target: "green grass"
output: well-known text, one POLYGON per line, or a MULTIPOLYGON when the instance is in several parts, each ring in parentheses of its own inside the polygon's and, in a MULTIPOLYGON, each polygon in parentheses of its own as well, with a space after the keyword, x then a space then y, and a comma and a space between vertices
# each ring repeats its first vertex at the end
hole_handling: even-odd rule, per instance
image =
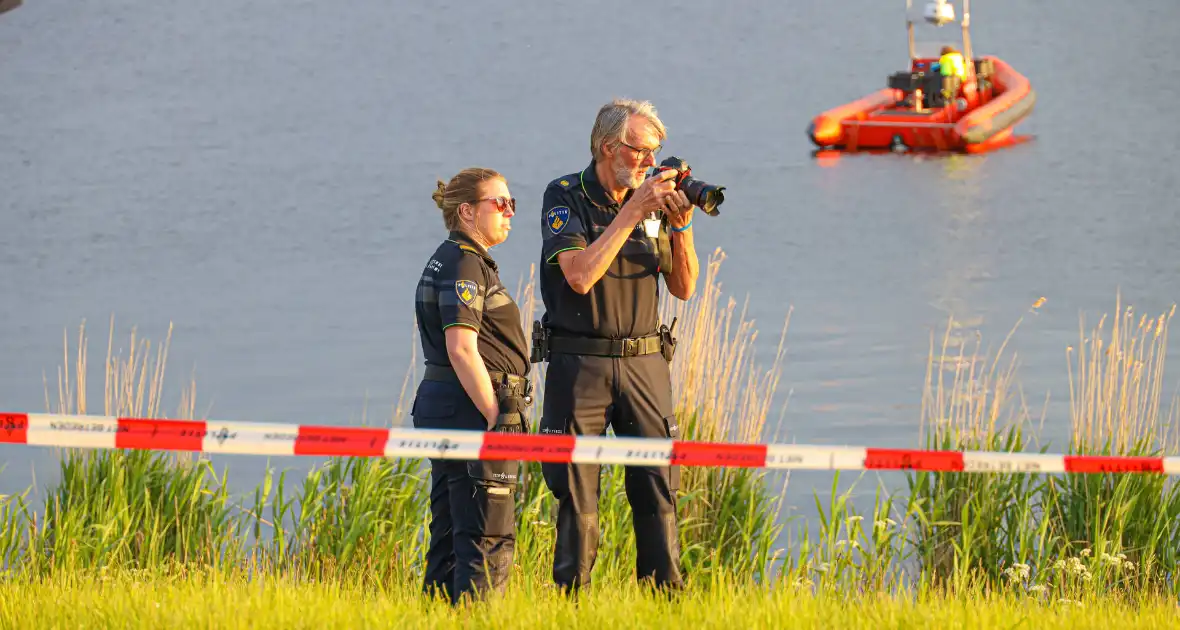
POLYGON ((1173 626, 1178 610, 1172 601, 1148 600, 1127 604, 1105 600, 1065 602, 1007 595, 961 599, 938 597, 903 598, 830 594, 815 596, 790 589, 767 589, 747 584, 721 584, 668 601, 629 587, 598 588, 573 603, 533 580, 519 580, 505 598, 459 609, 423 599, 409 586, 377 588, 335 583, 293 583, 283 579, 250 582, 213 574, 167 579, 129 575, 60 579, 44 583, 0 584, 0 626, 16 628, 67 628, 109 626, 132 628, 314 628, 345 627, 420 628, 451 627, 512 629, 562 627, 613 628, 939 628, 1025 628, 1074 630, 1084 628, 1160 628, 1173 626))
MULTIPOLYGON (((22 627, 39 614, 37 626, 92 624, 233 626, 262 623, 300 627, 353 624, 358 621, 400 625, 665 625, 672 622, 849 627, 1075 627, 1112 621, 1156 627, 1164 615, 1174 615, 1180 564, 1180 490, 1162 476, 906 473, 900 488, 878 488, 872 506, 854 503, 844 475, 834 472, 826 499, 816 492, 817 528, 782 519, 782 491, 759 469, 683 468, 679 501, 681 548, 688 588, 672 603, 653 598, 634 583, 635 548, 621 466, 604 467, 600 512, 602 539, 592 590, 574 606, 549 588, 556 507, 535 463, 524 465, 518 497, 515 568, 507 600, 461 613, 418 596, 427 539, 427 471, 423 462, 337 457, 299 476, 272 468, 245 498, 230 495, 227 475, 197 456, 137 452, 69 450, 61 454, 61 481, 44 495, 0 496, 0 625, 22 627)), ((717 274, 723 255, 710 258, 697 297, 687 303, 664 301, 664 319, 677 316, 681 346, 672 365, 675 398, 685 440, 783 441, 765 430, 781 374, 787 317, 776 353, 765 370, 752 359, 758 332, 732 299, 723 300, 717 274)), ((1071 443, 1056 447, 1073 453, 1176 454, 1175 404, 1163 409, 1163 373, 1168 324, 1173 313, 1136 319, 1119 304, 1109 332, 1104 319, 1065 352, 1070 378, 1071 443)), ((918 428, 927 448, 1014 451, 1041 451, 1039 421, 1017 383, 1018 362, 1008 348, 1020 321, 993 356, 982 351, 980 340, 952 319, 939 343, 933 336, 918 428)), ((159 418, 169 338, 156 349, 133 333, 126 355, 115 355, 112 322, 102 399, 102 414, 159 418)), ((56 412, 89 414, 85 327, 81 328, 72 362, 68 341, 54 399, 46 386, 46 407, 56 412)), ((195 387, 189 386, 174 417, 195 417, 195 387)), ((392 418, 400 425, 415 376, 411 370, 392 418)), ((526 300, 521 317, 530 322, 536 305, 526 300)), ((532 279, 516 295, 533 295, 532 279)))

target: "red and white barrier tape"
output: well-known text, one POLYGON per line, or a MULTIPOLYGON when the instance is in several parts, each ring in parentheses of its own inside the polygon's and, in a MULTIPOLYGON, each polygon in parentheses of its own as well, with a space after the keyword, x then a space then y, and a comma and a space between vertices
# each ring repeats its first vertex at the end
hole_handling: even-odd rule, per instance
POLYGON ((1121 457, 1042 454, 766 444, 712 443, 659 439, 492 433, 465 431, 340 427, 234 422, 123 418, 97 416, 0 413, 0 443, 72 448, 132 449, 254 455, 335 456, 508 460, 662 466, 667 465, 826 470, 915 470, 961 472, 1128 473, 1180 474, 1180 457, 1121 457))

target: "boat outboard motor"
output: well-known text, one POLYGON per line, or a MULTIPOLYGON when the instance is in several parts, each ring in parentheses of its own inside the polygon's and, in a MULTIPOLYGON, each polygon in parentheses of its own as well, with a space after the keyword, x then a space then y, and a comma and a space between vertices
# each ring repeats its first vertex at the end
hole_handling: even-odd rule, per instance
POLYGON ((924 17, 927 22, 939 26, 955 21, 955 15, 954 6, 947 3, 947 0, 933 0, 926 5, 924 13, 924 17))

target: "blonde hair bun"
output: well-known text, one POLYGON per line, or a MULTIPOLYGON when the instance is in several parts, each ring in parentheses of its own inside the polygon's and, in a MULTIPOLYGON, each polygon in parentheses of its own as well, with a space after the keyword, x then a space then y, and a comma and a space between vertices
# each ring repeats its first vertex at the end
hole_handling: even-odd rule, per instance
POLYGON ((445 210, 444 204, 444 200, 446 189, 446 184, 443 180, 439 179, 437 181, 437 189, 431 196, 440 210, 445 210))

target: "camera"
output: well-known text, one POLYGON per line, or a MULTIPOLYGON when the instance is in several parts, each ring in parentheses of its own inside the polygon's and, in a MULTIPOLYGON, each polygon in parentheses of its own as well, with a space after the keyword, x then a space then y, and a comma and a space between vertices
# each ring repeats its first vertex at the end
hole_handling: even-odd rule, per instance
POLYGON ((719 214, 719 206, 723 203, 725 187, 713 185, 696 178, 692 177, 690 165, 683 159, 672 156, 663 160, 652 174, 675 168, 679 172, 675 179, 676 189, 684 191, 687 197, 692 204, 699 207, 708 215, 715 216, 719 214))

